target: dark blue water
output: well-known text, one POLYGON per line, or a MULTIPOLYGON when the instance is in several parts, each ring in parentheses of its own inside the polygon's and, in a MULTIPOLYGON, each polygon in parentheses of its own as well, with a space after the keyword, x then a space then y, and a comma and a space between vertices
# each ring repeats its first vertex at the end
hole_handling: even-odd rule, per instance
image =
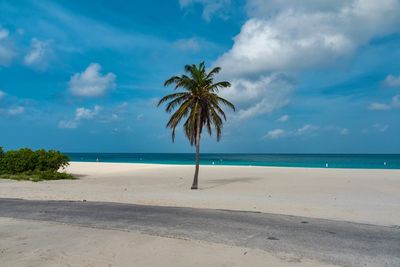
MULTIPOLYGON (((355 168, 378 169, 400 169, 400 154, 205 154, 201 154, 201 165, 225 165, 254 166, 271 166, 290 167, 339 168, 355 168)), ((171 164, 194 164, 195 158, 195 154, 171 153, 65 153, 70 157, 71 161, 94 162, 98 161, 103 162, 138 163, 171 164)))

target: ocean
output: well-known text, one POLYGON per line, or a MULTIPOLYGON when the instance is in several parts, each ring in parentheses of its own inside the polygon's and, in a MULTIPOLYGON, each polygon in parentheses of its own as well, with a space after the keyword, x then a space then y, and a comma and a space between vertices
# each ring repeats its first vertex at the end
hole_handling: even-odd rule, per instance
MULTIPOLYGON (((400 154, 247 154, 203 153, 201 156, 201 165, 225 165, 248 166, 266 166, 289 167, 333 168, 381 169, 400 169, 400 154)), ((160 164, 180 164, 189 165, 194 164, 195 158, 195 154, 185 153, 64 153, 69 156, 71 161, 88 162, 97 162, 141 163, 160 164)))

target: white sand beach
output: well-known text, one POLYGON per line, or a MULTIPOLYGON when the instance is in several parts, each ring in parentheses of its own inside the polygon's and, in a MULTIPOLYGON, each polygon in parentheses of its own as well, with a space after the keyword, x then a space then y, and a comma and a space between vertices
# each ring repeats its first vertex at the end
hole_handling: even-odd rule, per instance
POLYGON ((185 239, 181 239, 152 236, 135 232, 130 232, 89 228, 50 222, 45 222, 0 218, 0 240, 1 266, 41 266, 94 266, 101 267, 118 266, 122 267, 129 266, 164 266, 168 267, 191 266, 242 266, 307 267, 335 266, 303 258, 297 255, 281 254, 277 255, 261 250, 185 239))
POLYGON ((400 225, 400 170, 335 169, 223 166, 201 166, 198 191, 190 190, 194 166, 114 163, 84 163, 72 162, 67 171, 77 175, 79 180, 48 181, 35 183, 26 181, 0 180, 0 196, 4 198, 15 198, 49 200, 76 200, 99 201, 169 206, 254 211, 347 221, 384 225, 400 225))

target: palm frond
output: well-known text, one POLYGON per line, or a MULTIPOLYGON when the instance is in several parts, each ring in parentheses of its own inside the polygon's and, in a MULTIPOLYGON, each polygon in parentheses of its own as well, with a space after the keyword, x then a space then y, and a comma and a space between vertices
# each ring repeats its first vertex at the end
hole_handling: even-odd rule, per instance
POLYGON ((222 120, 216 112, 212 109, 210 113, 212 122, 213 122, 214 127, 216 131, 217 141, 220 141, 222 134, 222 130, 223 122, 222 120))
POLYGON ((176 93, 164 96, 164 97, 160 99, 157 105, 158 106, 159 106, 165 102, 172 99, 178 98, 187 94, 188 93, 181 92, 180 93, 176 93))
POLYGON ((166 126, 167 128, 171 128, 172 130, 172 142, 174 142, 175 138, 175 130, 177 126, 182 119, 187 116, 187 115, 190 111, 191 100, 190 99, 186 101, 180 106, 180 107, 171 117, 166 126))
POLYGON ((181 78, 181 77, 178 76, 174 76, 170 78, 164 82, 164 85, 165 87, 170 85, 173 84, 178 83, 181 78))
POLYGON ((234 105, 235 104, 233 104, 229 101, 221 97, 217 96, 218 100, 219 101, 223 103, 225 105, 230 108, 234 111, 236 111, 236 109, 234 105))
POLYGON ((221 70, 221 68, 220 67, 216 67, 214 68, 207 74, 206 79, 210 79, 211 78, 215 75, 219 73, 221 70))
POLYGON ((221 89, 230 87, 231 85, 230 83, 226 81, 221 81, 223 82, 218 82, 214 84, 213 84, 208 87, 209 91, 213 92, 217 92, 221 89))
POLYGON ((220 116, 221 115, 224 119, 225 121, 226 119, 226 115, 224 111, 222 109, 218 104, 214 104, 213 102, 212 107, 213 108, 214 108, 220 116))
POLYGON ((182 103, 190 97, 190 94, 188 93, 181 93, 182 95, 178 97, 177 97, 168 103, 165 110, 169 113, 173 111, 174 108, 182 103))

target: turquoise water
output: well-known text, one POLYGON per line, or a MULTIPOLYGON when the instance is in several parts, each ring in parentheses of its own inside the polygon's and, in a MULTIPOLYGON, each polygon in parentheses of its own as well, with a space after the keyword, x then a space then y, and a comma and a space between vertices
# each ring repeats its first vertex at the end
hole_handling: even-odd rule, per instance
MULTIPOLYGON (((269 166, 290 167, 339 168, 354 168, 377 169, 400 169, 400 154, 213 154, 205 153, 201 155, 201 165, 224 165, 253 166, 269 166)), ((173 153, 65 153, 70 157, 71 161, 94 162, 98 161, 103 162, 138 163, 171 164, 194 164, 195 154, 173 153)))

